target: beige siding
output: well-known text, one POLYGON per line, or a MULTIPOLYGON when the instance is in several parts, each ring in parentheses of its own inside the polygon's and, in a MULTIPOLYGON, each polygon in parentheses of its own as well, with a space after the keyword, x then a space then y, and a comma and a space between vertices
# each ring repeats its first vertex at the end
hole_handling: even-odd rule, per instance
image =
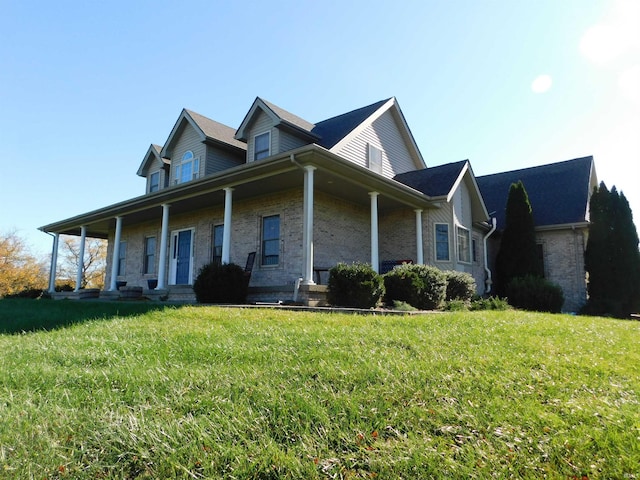
POLYGON ((200 166, 199 177, 204 174, 204 167, 206 156, 206 146, 201 140, 199 135, 193 127, 187 123, 181 133, 171 153, 171 162, 172 164, 170 176, 170 185, 175 184, 175 165, 179 164, 184 154, 189 150, 191 150, 196 158, 200 158, 200 166))
POLYGON ((163 167, 164 163, 159 159, 155 158, 145 171, 146 181, 146 189, 145 193, 149 193, 150 185, 150 180, 151 174, 158 171, 160 173, 159 178, 159 189, 163 189, 165 186, 165 177, 166 173, 163 167))
POLYGON ((283 131, 279 131, 279 145, 275 153, 280 153, 295 149, 305 145, 309 144, 309 142, 299 138, 287 132, 283 131))
POLYGON ((401 134, 397 124, 391 112, 387 111, 377 119, 363 131, 340 149, 336 153, 361 166, 367 167, 367 145, 371 144, 382 150, 382 175, 391 178, 397 174, 413 170, 416 168, 410 155, 409 150, 401 134))

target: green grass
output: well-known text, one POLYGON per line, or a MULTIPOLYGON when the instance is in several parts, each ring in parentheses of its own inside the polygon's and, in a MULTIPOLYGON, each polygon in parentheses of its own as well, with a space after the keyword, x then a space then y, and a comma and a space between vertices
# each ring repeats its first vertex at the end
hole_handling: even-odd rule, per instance
POLYGON ((118 304, 0 300, 0 324, 10 318, 51 316, 53 324, 64 320, 60 308, 72 308, 75 324, 46 331, 0 335, 0 478, 213 478, 246 479, 307 478, 588 478, 640 478, 640 322, 517 312, 456 312, 418 316, 386 317, 207 307, 168 308, 143 312, 144 307, 118 304))

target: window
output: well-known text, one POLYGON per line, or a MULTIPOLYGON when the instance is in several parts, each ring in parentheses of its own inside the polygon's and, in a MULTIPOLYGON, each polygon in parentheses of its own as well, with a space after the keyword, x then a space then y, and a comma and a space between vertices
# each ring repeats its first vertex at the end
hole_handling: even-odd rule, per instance
POLYGON ((266 132, 259 135, 254 136, 254 160, 259 160, 268 157, 270 154, 270 132, 266 132))
POLYGON ((382 172, 382 150, 373 145, 368 144, 368 168, 373 172, 381 174, 382 172))
POLYGON ((543 244, 539 243, 540 244, 536 244, 536 250, 538 261, 542 274, 543 278, 546 278, 545 266, 544 261, 544 249, 543 244))
POLYGON ((472 259, 474 263, 478 263, 479 261, 478 243, 478 239, 474 236, 472 239, 472 259))
POLYGON ((183 156, 180 163, 176 166, 174 183, 184 183, 194 179, 197 179, 199 175, 199 158, 195 158, 192 151, 187 151, 183 156))
POLYGON ((117 276, 122 276, 126 274, 125 270, 126 256, 126 249, 127 245, 126 241, 121 241, 119 247, 118 265, 117 270, 117 276))
POLYGON ((156 236, 145 237, 144 254, 144 274, 154 274, 156 270, 155 264, 156 246, 156 236))
POLYGON ((224 225, 215 225, 213 228, 213 248, 212 261, 219 264, 222 263, 222 250, 224 229, 224 225))
POLYGON ((149 178, 149 192, 151 193, 159 190, 160 180, 160 173, 161 172, 157 171, 151 174, 149 178))
POLYGON ((262 224, 262 265, 276 265, 279 263, 280 241, 280 215, 272 215, 274 216, 263 217, 262 224))
POLYGON ((449 224, 435 224, 435 237, 436 259, 438 261, 449 261, 450 258, 449 253, 449 224))
POLYGON ((470 244, 470 231, 462 227, 458 226, 457 228, 458 252, 458 261, 465 263, 470 263, 471 259, 470 244))

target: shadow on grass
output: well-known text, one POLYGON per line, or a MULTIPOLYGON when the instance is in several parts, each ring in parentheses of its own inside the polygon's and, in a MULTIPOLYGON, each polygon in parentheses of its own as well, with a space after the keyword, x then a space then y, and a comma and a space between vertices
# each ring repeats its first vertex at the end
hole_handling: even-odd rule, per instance
POLYGON ((119 316, 137 315, 152 311, 175 307, 164 304, 147 302, 89 301, 13 299, 0 299, 0 334, 12 334, 37 331, 51 330, 91 320, 107 320, 119 316))

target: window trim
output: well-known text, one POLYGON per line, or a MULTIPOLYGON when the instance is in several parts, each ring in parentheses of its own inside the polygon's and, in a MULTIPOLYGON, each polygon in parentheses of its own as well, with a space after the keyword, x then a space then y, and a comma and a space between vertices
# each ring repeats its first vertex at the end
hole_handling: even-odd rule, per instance
POLYGON ((253 161, 257 161, 271 156, 271 132, 272 131, 268 130, 261 133, 254 135, 253 140, 253 161), (257 148, 257 139, 264 136, 267 136, 267 149, 259 150, 257 148), (266 152, 266 155, 258 157, 258 154, 262 154, 266 152))
POLYGON ((126 275, 126 260, 127 240, 123 241, 120 241, 118 253, 119 253, 116 277, 121 277, 126 275))
POLYGON ((451 262, 451 252, 450 225, 447 223, 443 223, 439 222, 434 224, 434 246, 435 262, 451 262), (447 258, 438 258, 438 245, 445 243, 438 241, 438 226, 445 226, 446 228, 447 239, 446 243, 447 247, 447 258))
POLYGON ((214 224, 212 226, 211 251, 211 261, 214 262, 218 261, 218 263, 222 263, 222 251, 224 232, 224 223, 214 224), (216 229, 220 229, 220 233, 221 235, 219 247, 220 251, 220 255, 216 255, 216 238, 217 240, 216 233, 216 229))
POLYGON ((149 176, 148 192, 151 193, 155 192, 160 190, 160 176, 161 178, 160 170, 156 170, 156 171, 150 173, 149 176), (155 190, 152 188, 154 187, 153 178, 155 176, 157 176, 157 184, 155 184, 155 190))
POLYGON ((272 214, 270 215, 264 215, 261 217, 260 240, 260 261, 261 267, 272 268, 280 266, 281 254, 282 222, 280 214, 272 214), (273 219, 278 218, 278 236, 271 238, 265 238, 265 220, 273 219), (277 255, 266 255, 266 247, 265 249, 266 242, 277 242, 277 255), (268 257, 275 257, 275 263, 266 263, 265 261, 268 257))
POLYGON ((367 146, 367 166, 369 170, 375 173, 382 174, 383 168, 383 150, 375 145, 368 143, 367 146))
POLYGON ((459 224, 456 224, 456 249, 457 259, 459 263, 470 264, 472 263, 471 250, 471 230, 459 224), (462 254, 465 253, 461 250, 461 246, 463 246, 463 242, 460 242, 461 238, 466 239, 466 260, 462 254), (460 235, 462 231, 463 235, 460 235))
POLYGON ((157 239, 156 235, 149 235, 144 237, 143 268, 143 275, 155 275, 157 272, 156 264, 157 246, 157 239), (150 238, 154 240, 153 248, 151 252, 149 250, 149 242, 150 238))
POLYGON ((174 172, 174 185, 185 183, 194 180, 198 179, 200 176, 200 157, 196 157, 192 150, 187 150, 183 155, 179 163, 176 164, 174 172), (190 178, 186 179, 183 179, 183 167, 190 164, 191 172, 190 178), (188 156, 188 158, 184 158, 188 156))

